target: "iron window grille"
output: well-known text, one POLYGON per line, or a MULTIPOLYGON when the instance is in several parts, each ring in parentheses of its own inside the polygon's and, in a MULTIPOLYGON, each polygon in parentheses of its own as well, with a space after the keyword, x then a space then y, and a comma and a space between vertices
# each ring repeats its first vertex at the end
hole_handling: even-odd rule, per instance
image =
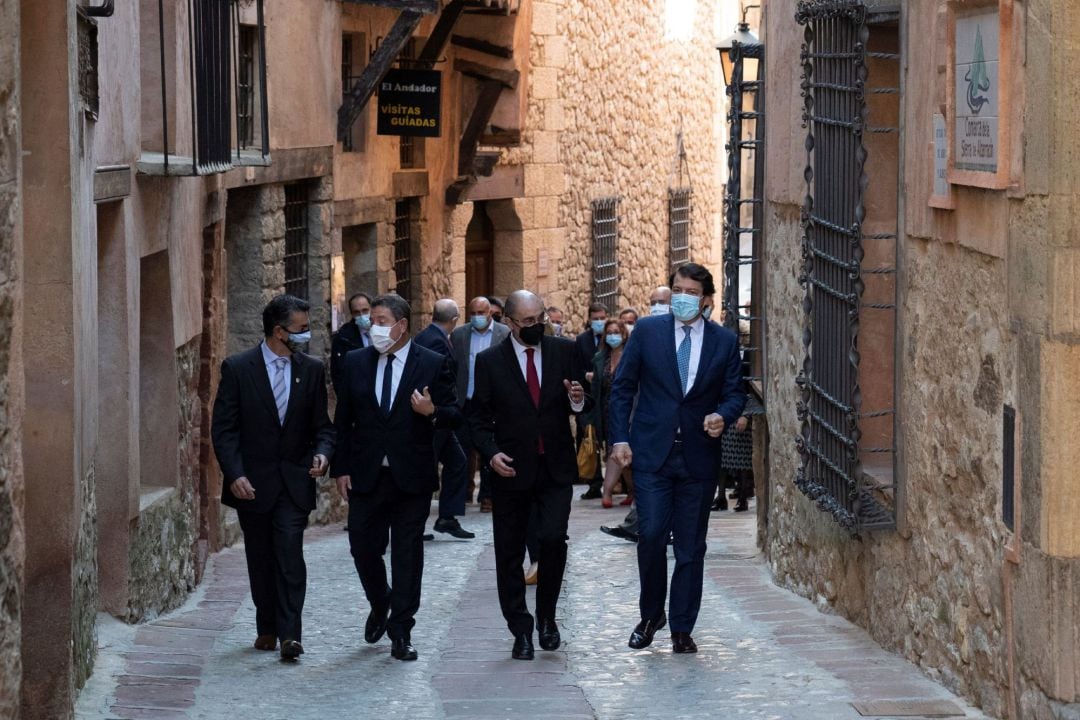
POLYGON ((896 239, 896 233, 866 233, 867 134, 899 131, 870 126, 867 95, 877 91, 868 87, 868 57, 898 62, 898 54, 868 52, 867 10, 861 0, 800 0, 795 19, 805 27, 801 55, 802 68, 803 124, 807 128, 806 197, 802 210, 802 267, 799 279, 804 288, 803 313, 804 361, 797 380, 801 395, 796 407, 801 427, 796 443, 801 459, 794 483, 824 511, 829 513, 848 533, 895 527, 895 506, 888 501, 892 488, 877 487, 864 475, 862 457, 866 453, 893 453, 893 448, 866 448, 861 445, 863 422, 867 418, 893 415, 892 408, 863 412, 860 382, 860 324, 863 314, 895 309, 894 303, 873 303, 865 301, 866 277, 895 274, 895 267, 863 268, 867 241, 896 239))
POLYGON ((729 52, 732 59, 732 82, 727 89, 730 100, 727 120, 730 137, 727 144, 728 176, 724 198, 724 325, 738 334, 749 374, 745 379, 756 382, 763 394, 764 356, 764 274, 762 264, 763 240, 764 116, 763 105, 764 45, 735 42, 729 52), (744 78, 746 60, 756 60, 757 77, 744 78))
POLYGON ((81 6, 77 6, 78 85, 82 110, 88 119, 96 121, 98 117, 100 101, 99 94, 99 64, 98 31, 97 25, 87 10, 81 6))
POLYGON ((308 268, 309 238, 308 220, 309 214, 309 206, 306 188, 301 184, 285 185, 285 226, 284 285, 286 293, 306 300, 309 295, 308 268))
POLYGON ((591 203, 591 223, 593 258, 592 301, 601 303, 610 308, 616 308, 619 289, 618 245, 619 233, 619 218, 618 213, 620 198, 616 197, 595 199, 591 203))
POLYGON ((395 203, 394 237, 393 246, 393 267, 395 282, 393 291, 412 304, 412 267, 413 221, 414 217, 413 208, 415 200, 400 200, 395 203))
POLYGON ((255 136, 255 105, 256 85, 255 68, 258 38, 257 27, 242 25, 239 26, 237 42, 238 48, 238 60, 236 84, 237 90, 237 111, 236 122, 237 148, 243 150, 253 145, 255 136))
POLYGON ((692 189, 688 187, 668 188, 668 227, 669 267, 672 272, 680 266, 690 261, 691 214, 692 208, 692 189))
MULTIPOLYGON (((341 71, 342 93, 344 98, 348 96, 354 84, 358 81, 365 66, 366 50, 366 35, 362 33, 347 33, 342 35, 342 54, 341 71)), ((367 116, 365 111, 351 126, 343 141, 343 152, 363 152, 366 138, 367 116)))

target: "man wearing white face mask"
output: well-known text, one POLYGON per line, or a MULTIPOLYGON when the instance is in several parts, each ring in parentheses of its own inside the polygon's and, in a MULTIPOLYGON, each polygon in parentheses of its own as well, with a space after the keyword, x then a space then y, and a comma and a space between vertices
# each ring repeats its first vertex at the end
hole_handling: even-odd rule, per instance
POLYGON ((671 289, 667 286, 658 286, 651 294, 649 300, 649 312, 652 316, 669 314, 671 310, 671 289))
POLYGON ((345 362, 345 356, 349 351, 370 346, 371 342, 369 331, 371 324, 371 299, 366 293, 358 292, 350 297, 348 303, 351 318, 351 322, 344 324, 335 334, 332 341, 331 356, 331 380, 336 394, 340 394, 340 384, 345 362))
POLYGON ((273 299, 263 311, 264 343, 226 359, 222 364, 211 428, 214 450, 224 476, 221 503, 236 508, 243 535, 252 596, 256 610, 257 650, 274 651, 280 638, 282 659, 295 660, 304 652, 301 643, 301 618, 306 590, 306 568, 303 556, 303 534, 311 510, 315 509, 315 479, 325 473, 334 448, 334 430, 328 418, 324 367, 322 361, 299 352, 298 348, 310 341, 308 302, 286 294, 273 299))
POLYGON ((652 643, 654 634, 667 624, 667 539, 673 537, 675 567, 670 584, 670 611, 673 653, 693 653, 698 650, 691 636, 701 604, 704 560, 709 513, 717 482, 719 439, 725 425, 735 423, 745 403, 738 340, 734 333, 702 318, 702 305, 716 293, 712 274, 700 264, 686 263, 672 275, 671 315, 642 318, 626 347, 610 395, 610 417, 614 459, 625 468, 633 463, 638 523, 639 608, 641 620, 630 635, 629 647, 641 650, 652 643))
POLYGON ((454 376, 450 359, 410 341, 409 333, 410 305, 402 298, 394 294, 376 297, 372 303, 372 346, 348 354, 335 420, 339 444, 331 472, 341 494, 349 500, 348 530, 351 554, 371 609, 365 625, 365 641, 375 644, 386 631, 392 640, 391 655, 400 661, 416 660, 417 654, 411 643, 411 631, 420 602, 423 561, 423 532, 438 479, 434 441, 436 430, 454 430, 462 421, 454 393, 454 376), (383 556, 390 544, 391 581, 389 585, 383 556))
MULTIPOLYGON (((475 386, 475 360, 479 353, 503 341, 509 334, 509 329, 505 324, 493 321, 492 306, 487 298, 479 295, 468 304, 467 324, 454 329, 450 336, 454 359, 457 367, 456 386, 458 403, 464 415, 468 415, 475 386)), ((476 501, 481 504, 481 512, 491 512, 492 506, 490 482, 490 468, 479 462, 480 486, 476 501)), ((477 450, 471 427, 466 422, 457 431, 458 440, 467 456, 472 458, 477 450)), ((467 494, 471 497, 471 489, 467 494)))

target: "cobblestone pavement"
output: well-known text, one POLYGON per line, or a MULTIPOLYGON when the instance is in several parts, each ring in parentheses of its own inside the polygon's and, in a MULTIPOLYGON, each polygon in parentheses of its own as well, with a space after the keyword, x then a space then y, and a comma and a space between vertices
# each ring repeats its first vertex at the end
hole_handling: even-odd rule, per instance
POLYGON ((636 619, 637 580, 634 545, 599 532, 599 524, 617 524, 625 509, 602 510, 597 501, 575 501, 570 530, 570 555, 558 619, 565 643, 558 653, 539 650, 533 663, 510 659, 511 638, 498 610, 490 518, 471 507, 461 523, 478 534, 472 542, 438 538, 426 546, 423 600, 412 638, 421 658, 406 664, 391 659, 387 639, 371 647, 361 639, 367 608, 340 526, 308 530, 306 546, 309 580, 304 619, 304 655, 295 665, 250 647, 256 633, 242 548, 231 548, 213 557, 202 585, 179 611, 136 628, 101 615, 97 668, 79 698, 76 717, 85 720, 277 720, 281 718, 357 719, 512 718, 744 718, 807 720, 859 719, 853 702, 888 700, 939 700, 954 704, 958 717, 985 718, 901 658, 880 648, 860 629, 835 616, 822 614, 809 602, 773 585, 753 543, 754 513, 713 513, 703 605, 696 632, 698 655, 674 656, 665 630, 648 650, 632 651, 625 644, 636 619))

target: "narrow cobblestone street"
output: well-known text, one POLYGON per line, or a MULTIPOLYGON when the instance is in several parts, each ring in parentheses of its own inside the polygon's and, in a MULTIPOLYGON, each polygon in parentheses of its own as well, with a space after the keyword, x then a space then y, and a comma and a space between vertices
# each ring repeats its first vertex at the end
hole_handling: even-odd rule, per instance
POLYGON ((462 523, 479 534, 475 541, 438 540, 427 545, 423 603, 412 638, 421 656, 415 664, 392 661, 386 639, 371 647, 361 640, 366 609, 340 526, 312 529, 306 538, 309 586, 305 617, 305 656, 294 666, 250 647, 255 631, 242 548, 233 547, 214 557, 206 580, 181 610, 137 628, 101 617, 97 670, 80 696, 76 716, 85 720, 114 719, 179 720, 313 718, 709 718, 718 717, 832 720, 862 717, 850 703, 875 700, 944 700, 971 718, 984 718, 899 657, 878 647, 862 630, 837 617, 821 614, 811 603, 773 585, 753 545, 754 514, 714 513, 711 527, 704 604, 695 636, 701 651, 695 656, 673 656, 664 630, 651 648, 636 653, 625 646, 636 617, 636 573, 634 545, 599 532, 599 525, 617 523, 623 512, 576 500, 571 519, 571 549, 559 619, 565 641, 560 652, 538 652, 534 663, 511 660, 511 640, 498 610, 489 517, 471 510, 462 523))

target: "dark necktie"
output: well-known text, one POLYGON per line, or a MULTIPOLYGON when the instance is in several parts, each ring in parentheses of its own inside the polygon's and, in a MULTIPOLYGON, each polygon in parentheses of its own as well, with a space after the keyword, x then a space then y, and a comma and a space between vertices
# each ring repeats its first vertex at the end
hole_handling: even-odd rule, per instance
POLYGON ((380 407, 384 415, 389 415, 392 402, 392 379, 394 356, 392 353, 386 355, 386 364, 384 369, 384 373, 380 403, 380 407))
MULTIPOLYGON (((537 369, 534 360, 534 355, 535 351, 532 347, 525 350, 527 356, 526 375, 528 389, 532 400, 535 406, 539 409, 540 401, 540 384, 537 369)), ((539 454, 544 454, 544 449, 543 440, 542 436, 538 436, 537 446, 539 454)))

